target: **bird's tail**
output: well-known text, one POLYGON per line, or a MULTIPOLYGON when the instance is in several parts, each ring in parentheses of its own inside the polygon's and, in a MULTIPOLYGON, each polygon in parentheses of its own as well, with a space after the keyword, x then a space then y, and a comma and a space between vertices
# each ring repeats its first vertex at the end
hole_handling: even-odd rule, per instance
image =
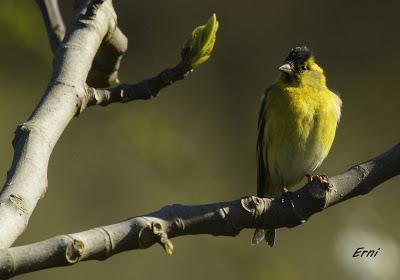
POLYGON ((256 229, 253 235, 251 243, 252 245, 256 245, 262 241, 264 239, 270 247, 273 247, 275 242, 276 234, 275 229, 270 230, 260 229, 256 229))

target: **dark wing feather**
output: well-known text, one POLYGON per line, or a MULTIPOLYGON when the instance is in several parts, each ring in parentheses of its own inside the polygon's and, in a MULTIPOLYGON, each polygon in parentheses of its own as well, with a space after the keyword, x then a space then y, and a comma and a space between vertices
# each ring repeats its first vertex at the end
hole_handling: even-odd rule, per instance
POLYGON ((257 151, 257 197, 265 197, 266 193, 266 185, 268 181, 268 165, 266 156, 265 143, 265 138, 266 114, 266 110, 267 98, 270 88, 268 88, 265 92, 263 96, 262 95, 261 105, 258 118, 258 128, 257 151))
MULTIPOLYGON (((268 88, 262 97, 260 109, 258 119, 258 128, 257 151, 257 197, 265 197, 267 193, 269 175, 267 157, 267 152, 265 148, 265 130, 266 124, 267 102, 268 94, 271 88, 268 88)), ((274 229, 270 230, 262 229, 256 229, 253 235, 252 240, 252 245, 255 245, 259 243, 264 239, 270 247, 274 246, 276 233, 274 229)))

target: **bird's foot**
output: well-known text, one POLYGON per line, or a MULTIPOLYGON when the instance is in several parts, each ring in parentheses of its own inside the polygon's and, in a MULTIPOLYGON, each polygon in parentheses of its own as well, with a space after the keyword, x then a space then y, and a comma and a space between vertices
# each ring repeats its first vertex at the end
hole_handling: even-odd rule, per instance
POLYGON ((318 182, 324 186, 329 190, 330 190, 334 187, 333 186, 329 181, 329 179, 327 175, 326 174, 316 175, 306 174, 305 176, 307 177, 308 183, 317 182, 318 182))
POLYGON ((290 193, 290 192, 287 187, 283 186, 282 189, 282 194, 286 194, 290 193))

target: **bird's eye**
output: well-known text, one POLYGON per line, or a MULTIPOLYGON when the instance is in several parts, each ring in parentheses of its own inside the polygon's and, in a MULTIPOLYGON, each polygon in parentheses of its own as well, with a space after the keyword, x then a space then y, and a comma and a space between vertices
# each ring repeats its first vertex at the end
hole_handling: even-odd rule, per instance
POLYGON ((303 67, 302 65, 302 70, 308 70, 309 68, 308 67, 304 65, 303 67))

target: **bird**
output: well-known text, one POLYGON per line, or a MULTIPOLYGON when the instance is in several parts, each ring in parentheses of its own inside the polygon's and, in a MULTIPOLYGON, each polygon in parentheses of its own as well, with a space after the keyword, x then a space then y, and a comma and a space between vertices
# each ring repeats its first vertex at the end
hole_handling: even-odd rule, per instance
MULTIPOLYGON (((319 175, 311 176, 310 174, 318 168, 326 157, 332 145, 341 115, 342 102, 339 96, 328 88, 326 84, 326 76, 323 69, 317 63, 311 49, 306 46, 292 48, 283 63, 279 68, 280 74, 276 82, 267 89, 262 96, 258 119, 257 156, 257 196, 275 198, 281 195, 290 194, 289 189, 302 180, 306 176, 309 181, 317 180, 329 186, 327 175, 319 175)), ((264 239, 271 248, 274 244, 276 235, 274 229, 255 229, 251 244, 256 245, 264 239)))

